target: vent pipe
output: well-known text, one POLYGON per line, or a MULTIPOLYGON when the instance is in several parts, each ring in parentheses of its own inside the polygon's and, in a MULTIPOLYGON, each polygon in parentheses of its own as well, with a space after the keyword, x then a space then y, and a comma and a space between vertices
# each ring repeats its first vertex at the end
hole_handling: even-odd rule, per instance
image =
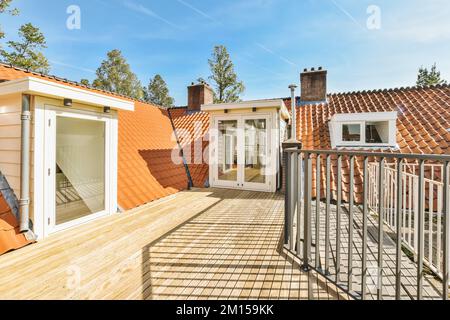
POLYGON ((21 172, 20 195, 19 205, 20 219, 20 231, 25 232, 29 231, 29 216, 30 194, 30 135, 31 113, 30 108, 31 96, 23 93, 22 98, 21 130, 21 172))
POLYGON ((291 112, 292 116, 291 123, 291 139, 293 140, 297 140, 297 124, 296 105, 296 98, 295 91, 297 87, 295 84, 293 84, 289 86, 289 88, 291 91, 291 112))

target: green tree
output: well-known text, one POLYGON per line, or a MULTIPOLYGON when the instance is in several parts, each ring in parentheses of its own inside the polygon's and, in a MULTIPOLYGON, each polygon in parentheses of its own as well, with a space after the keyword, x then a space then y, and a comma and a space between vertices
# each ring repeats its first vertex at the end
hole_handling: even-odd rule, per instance
MULTIPOLYGON (((0 0, 0 14, 7 13, 8 13, 12 15, 18 15, 19 13, 18 9, 14 8, 15 9, 10 9, 11 2, 14 0, 0 0)), ((4 38, 5 35, 0 26, 0 41, 3 37, 4 38)))
POLYGON ((81 79, 80 82, 81 84, 86 86, 90 86, 90 81, 87 79, 81 79))
POLYGON ((104 90, 113 92, 127 96, 136 99, 143 99, 143 89, 141 84, 136 75, 131 70, 130 66, 122 55, 120 50, 115 49, 107 53, 107 59, 102 62, 101 65, 96 72, 97 77, 94 81, 92 85, 97 88, 104 90))
POLYGON ((3 58, 6 62, 35 72, 48 73, 51 68, 47 59, 44 55, 41 50, 46 48, 46 41, 44 35, 38 28, 33 26, 30 22, 26 24, 21 26, 19 30, 19 35, 20 41, 8 41, 7 44, 10 50, 1 50, 0 53, 3 58))
POLYGON ((154 104, 165 107, 172 107, 174 103, 174 99, 170 96, 168 87, 161 75, 157 74, 154 78, 150 80, 148 87, 146 89, 145 100, 154 104))
POLYGON ((442 80, 440 72, 437 70, 437 66, 435 62, 429 71, 427 68, 421 67, 420 68, 418 72, 417 83, 418 86, 425 86, 438 85, 445 84, 447 83, 443 78, 442 80))
POLYGON ((211 76, 208 78, 213 82, 214 90, 215 88, 214 97, 215 103, 220 103, 235 102, 240 100, 240 95, 246 90, 243 82, 239 81, 237 75, 234 70, 234 66, 229 54, 225 46, 221 45, 214 47, 211 59, 208 60, 211 72, 211 76))

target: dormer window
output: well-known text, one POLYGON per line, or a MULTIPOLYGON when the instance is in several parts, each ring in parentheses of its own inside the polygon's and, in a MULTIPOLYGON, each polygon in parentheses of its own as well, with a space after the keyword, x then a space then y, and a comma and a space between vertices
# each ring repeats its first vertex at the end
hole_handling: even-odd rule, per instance
POLYGON ((364 148, 377 147, 379 148, 396 147, 396 128, 397 112, 382 112, 380 113, 365 113, 343 114, 335 114, 330 121, 330 135, 333 148, 346 147, 353 147, 364 148))

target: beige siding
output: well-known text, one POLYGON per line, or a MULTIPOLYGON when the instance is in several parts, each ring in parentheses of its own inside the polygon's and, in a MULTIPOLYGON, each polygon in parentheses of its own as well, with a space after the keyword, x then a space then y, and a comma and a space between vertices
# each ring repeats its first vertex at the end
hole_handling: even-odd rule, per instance
POLYGON ((7 96, 0 97, 0 169, 7 179, 10 185, 18 197, 20 190, 20 157, 21 119, 21 95, 16 94, 7 96))

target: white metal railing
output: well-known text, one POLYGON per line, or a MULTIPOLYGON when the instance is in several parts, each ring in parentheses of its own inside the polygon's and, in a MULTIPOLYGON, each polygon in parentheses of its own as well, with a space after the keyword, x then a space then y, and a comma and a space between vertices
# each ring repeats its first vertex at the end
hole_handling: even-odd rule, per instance
MULTIPOLYGON (((425 243, 424 249, 425 253, 424 260, 424 264, 428 267, 438 276, 442 279, 443 275, 443 243, 444 239, 443 224, 443 174, 442 176, 443 165, 425 165, 429 178, 424 178, 425 190, 424 198, 425 204, 425 232, 424 237, 425 243)), ((411 165, 405 165, 402 174, 402 189, 401 224, 400 228, 402 235, 402 239, 403 245, 413 253, 416 259, 419 252, 418 239, 419 185, 419 177, 417 173, 417 165, 413 164, 411 165)), ((384 171, 384 179, 385 188, 382 207, 384 214, 383 219, 385 224, 394 232, 397 230, 397 205, 396 201, 397 197, 397 167, 396 163, 386 164, 384 171)), ((378 163, 369 163, 369 197, 368 206, 373 212, 378 212, 379 202, 378 188, 379 182, 379 167, 378 163)))
MULTIPOLYGON (((445 300, 449 300, 450 257, 450 155, 431 155, 335 150, 304 150, 293 147, 284 149, 285 208, 284 247, 299 258, 305 271, 314 270, 355 298, 366 299, 370 296, 380 300, 395 294, 395 299, 412 298, 421 299, 440 297, 445 300), (441 290, 434 292, 438 286, 431 285, 424 271, 426 265, 443 278, 441 290), (416 255, 413 262, 403 260, 402 246, 406 246, 416 255), (383 240, 388 236, 394 239, 395 246, 383 240), (377 214, 376 218, 370 215, 370 210, 377 214), (429 167, 439 163, 443 166, 429 167), (436 179, 439 172, 441 180, 436 179), (362 205, 359 211, 356 205, 362 205)), ((308 296, 312 297, 312 290, 308 290, 308 296)))

